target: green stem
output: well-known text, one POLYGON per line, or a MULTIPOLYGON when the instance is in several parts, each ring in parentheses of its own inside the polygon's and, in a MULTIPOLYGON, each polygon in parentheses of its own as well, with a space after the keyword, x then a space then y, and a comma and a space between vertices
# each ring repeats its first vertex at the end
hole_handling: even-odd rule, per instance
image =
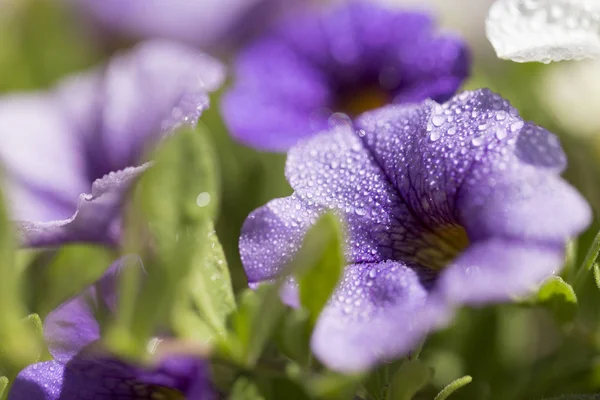
POLYGON ((588 251, 580 268, 576 273, 574 284, 577 293, 581 286, 585 280, 585 278, 591 271, 600 251, 600 232, 599 230, 595 237, 593 242, 588 251))

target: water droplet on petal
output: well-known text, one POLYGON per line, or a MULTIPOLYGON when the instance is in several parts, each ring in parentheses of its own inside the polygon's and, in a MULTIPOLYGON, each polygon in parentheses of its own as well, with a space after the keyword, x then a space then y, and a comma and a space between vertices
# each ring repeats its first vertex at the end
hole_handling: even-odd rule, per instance
POLYGON ((524 125, 523 121, 514 121, 510 126, 510 131, 512 132, 516 132, 521 129, 524 125))
POLYGON ((481 135, 473 138, 472 141, 471 140, 473 146, 477 147, 482 145, 484 141, 484 137, 485 136, 481 135))
POLYGON ((434 142, 440 139, 442 135, 441 131, 439 130, 435 130, 431 132, 430 136, 430 140, 433 142, 434 142))
POLYGON ((438 127, 442 126, 445 121, 446 120, 444 116, 440 115, 434 115, 432 118, 432 123, 437 127, 438 127))
POLYGON ((196 203, 198 207, 203 207, 207 206, 210 202, 211 201, 211 197, 209 193, 207 192, 202 192, 197 196, 196 203))
POLYGON ((505 128, 503 127, 497 127, 495 134, 496 138, 499 140, 506 138, 507 134, 508 134, 505 128))

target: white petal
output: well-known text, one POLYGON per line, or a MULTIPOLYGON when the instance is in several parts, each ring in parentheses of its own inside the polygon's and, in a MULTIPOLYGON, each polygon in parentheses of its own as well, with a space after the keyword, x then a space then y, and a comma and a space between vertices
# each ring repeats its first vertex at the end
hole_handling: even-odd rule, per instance
POLYGON ((554 61, 600 57, 600 1, 596 0, 497 0, 490 9, 486 23, 486 30, 487 36, 500 58, 521 62, 537 61, 547 63, 554 61))

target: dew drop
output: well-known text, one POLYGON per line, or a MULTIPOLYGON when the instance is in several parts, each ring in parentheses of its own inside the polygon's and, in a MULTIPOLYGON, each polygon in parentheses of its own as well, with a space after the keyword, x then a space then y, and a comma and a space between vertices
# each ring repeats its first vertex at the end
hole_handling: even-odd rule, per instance
POLYGON ((440 139, 442 135, 441 131, 439 130, 435 130, 431 132, 430 136, 430 140, 433 142, 434 142, 440 139))
POLYGON ((366 131, 362 129, 361 129, 357 131, 357 135, 360 137, 365 137, 366 135, 366 131))
POLYGON ((495 115, 495 119, 499 121, 505 120, 507 116, 505 111, 501 110, 495 115))
POLYGON ((198 207, 203 207, 207 206, 210 202, 211 201, 211 197, 209 193, 207 192, 203 192, 199 194, 196 199, 196 203, 198 207))
POLYGON ((501 127, 498 127, 496 130, 495 135, 498 140, 502 140, 502 139, 506 138, 507 134, 508 134, 505 128, 501 127))
POLYGON ((362 216, 366 215, 366 210, 362 208, 358 207, 355 209, 355 213, 360 216, 362 216))
POLYGON ((510 126, 510 130, 511 132, 515 132, 521 129, 524 125, 523 121, 514 121, 510 126))
POLYGON ((477 136, 472 139, 472 145, 476 147, 480 146, 483 144, 484 140, 484 136, 482 135, 478 136, 477 136))
POLYGON ((446 120, 444 116, 440 115, 434 115, 432 118, 432 123, 437 127, 438 127, 442 126, 445 121, 446 120))
POLYGON ((450 135, 454 135, 458 132, 457 131, 456 127, 453 126, 451 127, 447 130, 447 134, 450 135))

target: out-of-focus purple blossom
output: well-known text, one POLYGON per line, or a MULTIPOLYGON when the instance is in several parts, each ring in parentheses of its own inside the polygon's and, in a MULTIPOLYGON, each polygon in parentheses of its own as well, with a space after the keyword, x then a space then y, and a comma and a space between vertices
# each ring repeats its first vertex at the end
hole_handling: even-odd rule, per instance
POLYGON ((312 10, 290 17, 242 51, 235 64, 235 82, 233 87, 224 97, 222 106, 225 120, 233 136, 243 143, 262 149, 278 151, 287 149, 301 139, 328 127, 328 121, 355 115, 367 110, 391 103, 408 103, 431 98, 438 101, 445 101, 455 92, 469 72, 469 56, 464 42, 454 36, 437 34, 431 17, 424 13, 395 10, 367 2, 351 1, 325 10, 312 10))
POLYGON ((195 399, 212 400, 214 394, 205 363, 200 358, 189 355, 173 354, 160 358, 158 363, 150 368, 131 364, 118 359, 99 349, 100 327, 98 316, 109 318, 115 312, 117 304, 116 295, 119 272, 122 267, 119 260, 105 274, 102 278, 75 298, 64 303, 48 315, 44 323, 44 334, 50 352, 54 360, 30 365, 20 372, 13 384, 9 394, 9 400, 78 400, 119 399, 195 399))
POLYGON ((19 224, 24 244, 34 246, 55 245, 70 241, 89 241, 114 242, 119 234, 119 206, 130 183, 149 165, 143 163, 143 153, 177 128, 186 124, 193 126, 209 104, 208 92, 217 89, 224 77, 223 67, 215 60, 188 47, 165 41, 150 41, 139 45, 130 52, 116 56, 106 66, 88 73, 68 78, 50 92, 9 95, 0 99, 0 158, 6 174, 9 202, 15 219, 23 222, 19 224))
POLYGON ((233 46, 249 36, 263 29, 268 22, 294 4, 298 0, 66 0, 72 3, 101 28, 116 34, 136 38, 164 38, 181 41, 199 46, 204 49, 213 49, 217 51, 233 46))
MULTIPOLYGON (((312 340, 312 349, 327 366, 342 371, 362 370, 377 362, 403 354, 430 330, 447 321, 453 308, 461 304, 476 305, 506 300, 527 293, 562 267, 566 241, 583 230, 590 222, 591 212, 585 199, 559 176, 567 162, 557 138, 543 128, 522 120, 515 109, 502 97, 485 89, 461 94, 442 105, 430 100, 418 105, 394 105, 363 114, 354 124, 341 125, 302 142, 290 150, 285 174, 295 192, 290 197, 274 200, 251 214, 244 225, 240 241, 240 251, 249 282, 254 284, 276 278, 300 246, 305 232, 324 211, 332 210, 342 218, 347 228, 345 249, 348 264, 341 284, 318 320, 312 340)), ((293 284, 284 291, 284 299, 292 305, 296 302, 293 284)))

